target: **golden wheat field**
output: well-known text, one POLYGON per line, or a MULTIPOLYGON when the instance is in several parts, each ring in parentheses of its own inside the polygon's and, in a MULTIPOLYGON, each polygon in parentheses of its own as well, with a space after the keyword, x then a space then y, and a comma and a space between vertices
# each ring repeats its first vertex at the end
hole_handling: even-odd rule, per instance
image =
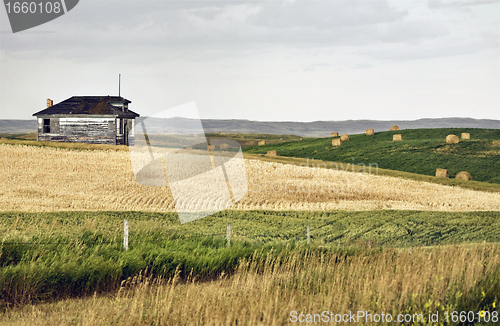
MULTIPOLYGON (((311 252, 295 252, 285 257, 269 258, 264 261, 255 260, 251 261, 243 260, 234 274, 230 276, 221 275, 218 279, 210 282, 181 281, 176 277, 166 280, 138 276, 123 283, 119 292, 108 295, 86 298, 62 300, 55 303, 32 305, 12 309, 0 318, 0 325, 213 325, 285 325, 294 320, 294 311, 298 314, 321 314, 325 310, 335 315, 361 311, 390 314, 395 321, 400 315, 411 315, 417 325, 426 324, 421 317, 427 320, 428 311, 441 312, 462 309, 453 305, 440 303, 450 301, 450 297, 466 295, 476 290, 476 282, 486 277, 500 267, 499 245, 495 244, 477 244, 472 245, 458 245, 429 248, 393 249, 371 254, 360 254, 350 257, 334 254, 327 255, 311 252)), ((374 324, 361 318, 358 324, 374 324)))
MULTIPOLYGON (((0 144, 0 182, 3 186, 0 190, 1 202, 0 210, 5 211, 17 210, 30 212, 70 210, 105 210, 174 211, 174 202, 168 187, 154 187, 142 186, 135 181, 128 152, 100 151, 83 151, 0 144)), ((248 182, 248 193, 232 208, 245 210, 254 209, 285 210, 338 210, 407 209, 453 211, 500 211, 500 194, 475 191, 460 188, 365 173, 360 173, 266 162, 254 160, 245 160, 248 182)))

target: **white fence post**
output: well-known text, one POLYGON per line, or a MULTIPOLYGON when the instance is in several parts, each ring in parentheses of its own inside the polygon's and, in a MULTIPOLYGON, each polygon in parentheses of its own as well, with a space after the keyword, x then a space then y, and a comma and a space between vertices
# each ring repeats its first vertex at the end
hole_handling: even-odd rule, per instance
POLYGON ((307 244, 310 244, 310 227, 311 226, 307 225, 307 244))
POLYGON ((124 237, 123 244, 124 250, 128 251, 128 234, 129 234, 128 220, 126 219, 124 219, 124 237))
POLYGON ((226 234, 227 240, 227 245, 229 248, 230 244, 231 230, 231 223, 227 223, 227 236, 226 234))

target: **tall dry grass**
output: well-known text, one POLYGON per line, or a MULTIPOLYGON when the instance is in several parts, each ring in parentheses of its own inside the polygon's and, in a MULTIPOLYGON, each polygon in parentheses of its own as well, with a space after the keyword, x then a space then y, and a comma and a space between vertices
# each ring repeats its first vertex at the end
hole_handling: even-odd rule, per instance
MULTIPOLYGON (((44 148, 0 144, 0 197, 0 211, 17 211, 103 210, 174 211, 174 202, 168 187, 147 187, 135 183, 128 152, 101 151, 77 151, 53 148, 44 148)), ((398 209, 453 211, 500 210, 500 194, 482 192, 410 180, 337 170, 290 165, 252 160, 246 160, 249 190, 246 196, 232 208, 241 209, 299 210, 353 210, 398 209)))
POLYGON ((223 275, 211 282, 200 283, 195 280, 181 281, 176 277, 166 280, 137 277, 124 283, 119 291, 115 294, 90 298, 65 300, 50 304, 32 305, 10 310, 0 317, 0 325, 238 325, 284 325, 290 323, 291 312, 317 314, 327 311, 341 314, 366 310, 372 314, 390 313, 394 318, 399 314, 422 314, 426 319, 429 312, 460 311, 498 310, 500 248, 499 244, 482 244, 439 247, 434 247, 366 252, 346 257, 338 254, 307 250, 295 251, 286 256, 280 256, 263 261, 253 260, 241 262, 235 274, 229 276, 223 275))

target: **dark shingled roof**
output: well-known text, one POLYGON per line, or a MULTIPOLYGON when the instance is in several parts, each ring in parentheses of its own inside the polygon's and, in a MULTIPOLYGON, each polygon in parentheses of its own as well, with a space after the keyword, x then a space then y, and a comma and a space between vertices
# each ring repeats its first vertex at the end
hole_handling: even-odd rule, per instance
POLYGON ((132 118, 139 117, 139 114, 127 109, 127 112, 122 112, 121 107, 111 105, 111 103, 130 103, 132 102, 122 97, 114 96, 74 96, 43 110, 33 114, 33 116, 50 115, 110 115, 125 118, 132 118))

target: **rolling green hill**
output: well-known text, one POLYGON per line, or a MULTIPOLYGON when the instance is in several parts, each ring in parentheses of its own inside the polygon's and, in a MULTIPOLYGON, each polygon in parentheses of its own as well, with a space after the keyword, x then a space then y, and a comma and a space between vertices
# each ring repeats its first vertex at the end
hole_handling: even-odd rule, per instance
POLYGON ((433 176, 437 168, 448 168, 450 178, 454 178, 459 171, 468 171, 472 176, 473 180, 500 184, 500 129, 446 128, 438 129, 414 129, 394 131, 378 132, 371 137, 364 134, 350 135, 350 141, 344 141, 341 146, 332 147, 332 138, 318 138, 272 144, 261 146, 253 146, 244 148, 245 152, 255 154, 264 154, 271 150, 276 150, 279 156, 295 157, 360 164, 378 164, 379 168, 395 170, 433 176), (452 134, 460 136, 463 131, 471 134, 471 140, 462 140, 457 144, 447 144, 445 140, 447 135, 452 134), (392 134, 401 134, 403 141, 397 141, 392 140, 392 134))

